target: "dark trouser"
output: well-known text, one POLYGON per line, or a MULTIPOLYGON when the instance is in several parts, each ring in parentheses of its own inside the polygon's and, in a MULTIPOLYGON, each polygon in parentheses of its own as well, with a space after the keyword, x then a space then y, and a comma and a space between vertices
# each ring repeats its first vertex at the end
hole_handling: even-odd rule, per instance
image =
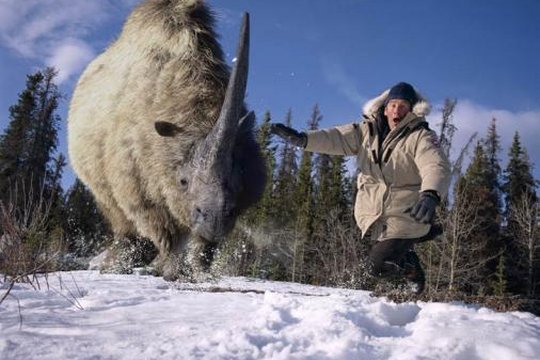
POLYGON ((417 259, 416 253, 414 251, 414 244, 417 239, 387 239, 389 240, 380 241, 373 245, 369 253, 369 257, 371 268, 370 268, 372 275, 379 277, 387 277, 399 275, 403 272, 405 262, 407 257, 416 257, 413 261, 417 259))
POLYGON ((379 241, 373 245, 369 253, 370 269, 373 276, 382 277, 395 277, 393 276, 405 277, 414 281, 424 281, 424 273, 417 255, 414 249, 414 244, 431 240, 442 233, 440 226, 432 226, 428 234, 420 238, 408 239, 390 239, 379 241))

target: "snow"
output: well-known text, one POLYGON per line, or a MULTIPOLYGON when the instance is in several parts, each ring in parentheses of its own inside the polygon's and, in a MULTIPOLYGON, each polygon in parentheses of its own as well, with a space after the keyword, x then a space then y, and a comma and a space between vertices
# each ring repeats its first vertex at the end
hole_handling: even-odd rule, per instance
MULTIPOLYGON (((0 306, 0 359, 299 359, 455 359, 460 360, 489 359, 540 359, 540 318, 525 312, 497 313, 486 308, 457 304, 415 302, 396 304, 387 299, 373 297, 366 291, 339 289, 239 278, 225 277, 213 282, 197 284, 169 283, 158 277, 139 275, 105 275, 95 271, 50 274, 48 280, 40 279, 41 291, 27 284, 16 284, 10 295, 0 306)), ((0 292, 1 297, 6 291, 5 286, 0 292)))

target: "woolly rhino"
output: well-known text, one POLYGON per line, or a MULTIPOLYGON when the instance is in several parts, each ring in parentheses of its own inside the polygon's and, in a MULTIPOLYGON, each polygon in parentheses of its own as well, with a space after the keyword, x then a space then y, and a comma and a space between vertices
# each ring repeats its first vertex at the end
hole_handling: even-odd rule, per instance
POLYGON ((116 243, 135 241, 138 235, 150 239, 159 251, 158 263, 162 273, 167 279, 204 273, 210 265, 213 249, 231 230, 239 214, 259 199, 265 185, 265 167, 254 134, 254 114, 246 110, 244 101, 248 70, 249 14, 244 15, 235 64, 230 72, 213 28, 214 16, 203 0, 146 0, 136 7, 128 18, 118 39, 113 43, 86 68, 75 89, 69 109, 68 130, 69 157, 76 174, 89 188, 112 227, 116 243))

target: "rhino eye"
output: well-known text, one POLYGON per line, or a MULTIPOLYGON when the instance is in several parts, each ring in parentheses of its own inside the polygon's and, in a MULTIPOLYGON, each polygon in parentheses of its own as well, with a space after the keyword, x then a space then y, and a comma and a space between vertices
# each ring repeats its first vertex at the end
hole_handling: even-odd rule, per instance
POLYGON ((154 123, 155 130, 160 136, 167 137, 173 137, 179 133, 182 132, 182 128, 181 128, 174 124, 169 122, 162 121, 158 121, 154 123))
POLYGON ((180 184, 183 188, 187 188, 188 184, 188 180, 184 178, 181 178, 180 180, 180 184))

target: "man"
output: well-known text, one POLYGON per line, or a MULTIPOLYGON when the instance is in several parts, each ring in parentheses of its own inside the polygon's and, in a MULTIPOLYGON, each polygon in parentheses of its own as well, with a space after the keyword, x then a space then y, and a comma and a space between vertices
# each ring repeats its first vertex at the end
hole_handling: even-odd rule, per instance
POLYGON ((364 236, 376 241, 372 247, 369 256, 372 274, 381 277, 404 277, 413 284, 417 293, 423 292, 425 277, 417 255, 414 251, 414 244, 431 239, 438 234, 432 223, 436 208, 447 192, 450 179, 450 167, 448 161, 440 149, 436 134, 429 128, 425 118, 431 107, 425 98, 408 83, 401 82, 364 105, 364 121, 328 129, 302 133, 281 124, 272 124, 273 133, 308 151, 334 155, 356 156, 360 172, 356 182, 358 190, 355 203, 355 219, 364 236))

